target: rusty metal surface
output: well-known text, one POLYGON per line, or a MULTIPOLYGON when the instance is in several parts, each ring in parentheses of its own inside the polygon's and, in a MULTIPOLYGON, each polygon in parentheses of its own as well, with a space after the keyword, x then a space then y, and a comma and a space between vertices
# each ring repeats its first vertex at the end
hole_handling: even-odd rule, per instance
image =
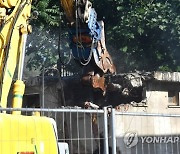
POLYGON ((96 76, 92 76, 92 84, 93 88, 99 88, 103 91, 106 91, 105 79, 104 76, 100 76, 99 74, 94 75, 96 76))
POLYGON ((63 8, 67 18, 69 22, 75 22, 74 6, 74 1, 72 0, 61 0, 61 4, 63 8))
POLYGON ((105 73, 109 72, 108 71, 113 74, 116 73, 116 69, 114 64, 113 63, 112 59, 107 50, 105 43, 104 27, 104 23, 105 22, 101 21, 98 23, 100 24, 102 29, 101 34, 101 40, 98 42, 97 46, 97 48, 96 52, 93 52, 94 59, 97 66, 105 73))

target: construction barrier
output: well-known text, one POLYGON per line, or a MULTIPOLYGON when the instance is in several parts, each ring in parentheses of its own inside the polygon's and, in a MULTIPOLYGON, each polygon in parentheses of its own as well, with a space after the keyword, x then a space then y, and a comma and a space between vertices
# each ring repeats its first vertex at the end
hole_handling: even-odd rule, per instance
POLYGON ((174 114, 138 113, 118 112, 111 108, 106 107, 100 110, 84 109, 79 108, 63 107, 65 108, 51 109, 33 109, 29 108, 25 109, 1 109, 8 113, 15 110, 20 111, 24 114, 29 115, 34 114, 38 115, 38 112, 41 116, 45 116, 53 118, 56 122, 57 126, 58 138, 58 142, 62 143, 64 142, 68 144, 70 154, 146 154, 162 154, 180 154, 180 148, 179 146, 180 142, 180 115, 174 114))

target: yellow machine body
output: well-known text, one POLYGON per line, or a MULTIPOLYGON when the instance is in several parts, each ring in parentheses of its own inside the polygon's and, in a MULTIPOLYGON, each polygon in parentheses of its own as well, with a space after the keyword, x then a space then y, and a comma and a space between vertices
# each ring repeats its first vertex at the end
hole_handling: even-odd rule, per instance
POLYGON ((18 115, 2 114, 1 112, 0 117, 0 154, 26 154, 24 153, 33 154, 58 154, 58 147, 56 134, 54 126, 52 121, 53 119, 45 117, 29 116, 18 115))
POLYGON ((10 8, 16 5, 16 4, 18 0, 0 0, 0 5, 2 6, 6 6, 4 7, 10 8))
MULTIPOLYGON (((22 53, 23 41, 23 35, 28 33, 29 27, 28 20, 30 16, 31 6, 31 1, 29 0, 28 2, 26 1, 16 0, 16 5, 13 10, 13 11, 9 16, 7 13, 7 9, 10 8, 11 4, 13 5, 15 1, 13 0, 10 4, 10 0, 4 2, 0 1, 0 24, 2 27, 0 33, 0 77, 1 91, 1 95, 0 106, 4 108, 8 107, 7 106, 7 99, 13 76, 14 76, 14 72, 16 67, 19 62, 20 57, 22 53)), ((17 106, 20 107, 22 106, 17 106)))
POLYGON ((74 8, 74 0, 61 0, 61 4, 63 8, 67 18, 69 21, 70 22, 74 22, 75 20, 75 15, 74 11, 75 13, 74 8))

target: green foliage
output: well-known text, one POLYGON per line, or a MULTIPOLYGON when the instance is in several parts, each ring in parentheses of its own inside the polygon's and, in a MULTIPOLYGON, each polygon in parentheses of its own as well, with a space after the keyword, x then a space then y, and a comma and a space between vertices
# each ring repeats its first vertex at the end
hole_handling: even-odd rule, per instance
POLYGON ((29 41, 28 49, 27 54, 28 56, 29 54, 29 58, 27 66, 30 70, 33 68, 37 68, 42 69, 42 63, 45 58, 45 67, 51 67, 56 64, 57 58, 57 42, 56 35, 52 35, 50 31, 47 30, 49 29, 42 29, 38 27, 39 28, 34 28, 35 34, 30 35, 28 39, 29 41))
MULTIPOLYGON (((107 38, 109 43, 115 41, 114 46, 115 44, 117 52, 113 53, 119 58, 115 58, 117 66, 120 60, 120 54, 123 58, 121 59, 124 60, 124 66, 122 71, 127 71, 136 69, 145 70, 156 70, 160 68, 167 68, 170 70, 175 71, 180 62, 179 60, 180 56, 179 52, 180 48, 179 44, 180 42, 180 21, 179 6, 178 0, 170 1, 164 1, 160 0, 154 1, 130 0, 132 1, 115 1, 114 5, 116 5, 116 16, 112 15, 113 19, 109 18, 111 20, 118 20, 118 23, 109 21, 108 24, 107 38)), ((114 11, 112 13, 108 12, 108 14, 112 14, 114 11)))
POLYGON ((39 0, 34 2, 32 8, 32 12, 34 11, 38 11, 39 14, 38 19, 33 21, 34 25, 39 26, 39 25, 44 27, 49 26, 53 26, 57 27, 59 24, 59 6, 57 4, 59 3, 53 3, 53 1, 51 0, 39 0))
MULTIPOLYGON (((114 60, 119 72, 127 72, 135 69, 149 71, 159 70, 174 71, 180 71, 180 5, 179 0, 138 0, 94 0, 93 3, 98 15, 98 20, 104 20, 105 24, 106 40, 107 47, 114 60)), ((46 61, 47 67, 54 65, 57 59, 57 53, 58 35, 59 31, 58 27, 59 23, 64 27, 67 21, 62 18, 63 12, 59 13, 59 1, 49 0, 38 0, 33 6, 33 10, 39 10, 39 18, 32 23, 34 26, 34 32, 30 39, 28 54, 31 56, 28 66, 31 68, 40 66, 43 57, 46 57, 46 61), (61 21, 59 21, 59 14, 61 15, 61 21), (35 53, 34 57, 31 53, 35 53)), ((64 46, 60 48, 69 50, 67 46, 68 39, 63 36, 63 42, 64 46)))
POLYGON ((32 19, 31 23, 33 27, 33 33, 29 35, 28 40, 27 51, 28 59, 27 66, 30 70, 35 69, 42 69, 42 63, 44 59, 45 61, 44 63, 46 68, 51 67, 56 64, 58 57, 57 49, 58 43, 58 41, 57 43, 59 31, 58 33, 58 27, 60 22, 59 17, 59 6, 51 0, 40 0, 34 2, 32 8, 32 12, 37 11, 38 11, 39 14, 37 19, 32 19))
MULTIPOLYGON (((50 68, 57 64, 57 60, 59 59, 58 52, 58 45, 60 45, 60 49, 64 51, 66 51, 62 56, 62 60, 66 62, 69 57, 69 51, 70 51, 68 43, 69 42, 68 38, 67 31, 66 29, 61 29, 65 27, 65 21, 64 23, 62 8, 60 8, 60 4, 59 0, 56 1, 52 0, 39 0, 37 1, 32 1, 34 2, 32 8, 32 16, 34 11, 38 11, 39 14, 37 19, 32 17, 31 23, 33 27, 33 33, 29 35, 28 40, 27 51, 27 55, 28 59, 26 67, 30 70, 42 70, 43 66, 42 64, 44 59, 44 67, 46 68, 50 68), (61 38, 59 43, 59 35, 61 32, 61 38)), ((72 67, 68 67, 69 70, 74 68, 72 67)))

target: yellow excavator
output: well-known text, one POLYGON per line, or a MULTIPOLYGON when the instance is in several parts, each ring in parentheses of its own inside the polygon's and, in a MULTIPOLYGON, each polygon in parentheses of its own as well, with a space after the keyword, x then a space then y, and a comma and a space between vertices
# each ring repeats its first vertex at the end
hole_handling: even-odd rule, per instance
POLYGON ((24 58, 25 54, 25 48, 27 36, 31 31, 31 27, 29 24, 29 20, 31 12, 31 6, 32 0, 0 0, 0 93, 1 97, 0 104, 1 109, 0 118, 0 154, 57 154, 63 149, 59 149, 56 124, 54 120, 50 118, 38 115, 27 116, 21 115, 21 111, 14 111, 10 114, 6 113, 3 109, 7 108, 7 100, 12 81, 16 67, 18 67, 18 76, 17 80, 14 84, 13 93, 12 108, 22 108, 22 101, 25 88, 25 85, 22 79, 23 75, 24 58))
MULTIPOLYGON (((17 80, 14 84, 13 89, 13 93, 12 108, 22 108, 22 101, 25 89, 25 85, 22 79, 25 53, 25 49, 27 37, 32 30, 29 20, 31 13, 32 0, 0 0, 0 109, 0 154, 55 154, 60 153, 59 144, 57 141, 57 130, 55 121, 50 118, 37 115, 27 116, 21 115, 21 111, 12 111, 12 113, 6 113, 3 109, 7 109, 7 100, 16 67, 18 71, 18 75, 17 80)), ((104 31, 103 22, 97 22, 97 15, 95 11, 92 7, 92 3, 87 0, 61 0, 59 4, 63 7, 65 13, 68 20, 71 31, 71 46, 74 57, 83 65, 93 64, 94 68, 89 71, 84 75, 83 79, 89 81, 94 88, 101 88, 104 92, 106 88, 105 84, 104 73, 110 72, 115 74, 115 68, 105 46, 104 31)))

